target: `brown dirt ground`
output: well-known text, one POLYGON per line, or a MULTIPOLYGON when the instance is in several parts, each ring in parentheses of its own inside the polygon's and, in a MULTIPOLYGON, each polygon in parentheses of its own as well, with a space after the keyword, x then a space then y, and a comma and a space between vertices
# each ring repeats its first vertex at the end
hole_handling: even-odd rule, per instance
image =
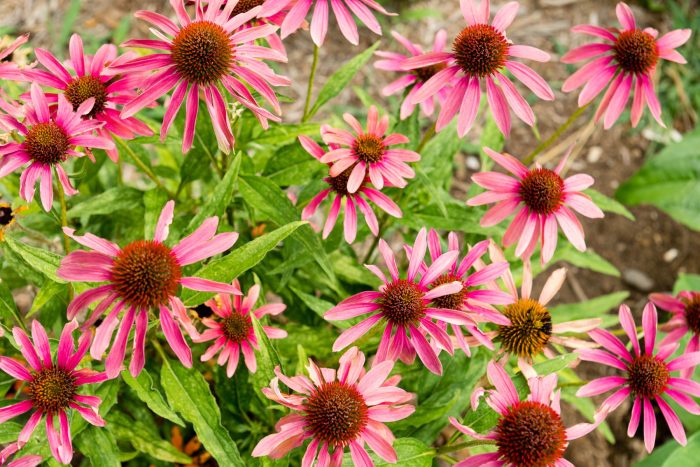
MULTIPOLYGON (((608 215, 604 221, 583 220, 588 245, 622 271, 639 270, 652 281, 654 291, 669 291, 680 272, 697 272, 700 268, 700 237, 652 207, 634 207, 635 223, 617 215, 608 215), (665 260, 663 256, 673 249, 678 250, 674 258, 665 260)), ((586 23, 606 25, 616 23, 613 0, 523 0, 519 15, 508 32, 514 42, 537 46, 552 52, 556 43, 566 50, 581 43, 582 37, 573 37, 569 30, 572 25, 586 23)), ((579 151, 579 155, 570 170, 589 173, 596 178, 595 188, 611 197, 617 186, 635 172, 643 162, 649 142, 637 133, 629 132, 629 122, 623 121, 607 132, 598 127, 579 151)), ((629 412, 622 407, 609 419, 617 440, 616 446, 609 446, 598 432, 573 442, 568 452, 569 459, 579 466, 627 466, 643 455, 641 439, 630 439, 625 435, 629 412)), ((56 29, 69 4, 68 0, 0 0, 4 14, 0 21, 0 26, 14 26, 20 31, 33 33, 33 43, 51 47, 53 35, 48 31, 56 29)), ((92 0, 84 2, 75 29, 99 37, 106 37, 109 31, 118 25, 123 16, 139 9, 149 9, 169 14, 170 9, 167 0, 92 0)), ((571 267, 568 281, 557 298, 563 304, 622 290, 631 291, 627 303, 639 314, 650 290, 641 290, 621 279, 571 267)), ((417 42, 429 42, 437 30, 446 26, 451 34, 457 33, 462 23, 457 0, 396 0, 385 3, 400 7, 418 5, 438 10, 442 15, 423 19, 419 29, 413 22, 408 26, 397 25, 396 29, 417 42)), ((306 34, 297 34, 286 41, 291 63, 304 65, 290 66, 284 70, 295 82, 287 94, 295 98, 303 97, 311 61, 312 45, 306 34)), ((557 92, 555 103, 537 101, 534 105, 540 132, 546 139, 576 108, 575 96, 557 92)), ((348 46, 333 27, 322 52, 317 83, 322 83, 338 66, 362 49, 348 46)), ((530 129, 515 120, 513 133, 506 146, 508 152, 523 156, 536 145, 530 129)), ((568 73, 555 57, 551 63, 533 65, 557 90, 568 73)), ((356 82, 374 84, 370 91, 380 100, 379 90, 392 77, 367 67, 356 82)), ((638 21, 666 31, 669 23, 662 17, 651 14, 633 5, 638 21)), ((579 368, 583 378, 601 376, 601 368, 583 364, 579 368)), ((286 121, 297 121, 300 115, 300 103, 288 105, 285 115, 286 121)), ((129 36, 142 37, 149 32, 143 25, 133 24, 129 36)), ((363 28, 361 48, 377 40, 363 28)), ((350 89, 339 100, 358 104, 350 89)), ((580 131, 586 123, 583 117, 566 135, 580 131)), ((460 166, 458 173, 463 182, 470 173, 460 166)), ((388 39, 381 48, 394 47, 388 39)), ((661 434, 658 443, 669 436, 661 434)), ((478 136, 478 128, 470 134, 478 136)), ((573 415, 565 411, 565 419, 573 415)))

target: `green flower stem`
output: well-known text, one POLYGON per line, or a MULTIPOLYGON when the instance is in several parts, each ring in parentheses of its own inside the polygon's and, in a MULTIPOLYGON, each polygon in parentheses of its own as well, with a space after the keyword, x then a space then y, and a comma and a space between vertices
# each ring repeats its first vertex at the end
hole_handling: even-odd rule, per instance
POLYGON ((589 103, 577 109, 569 118, 569 119, 556 130, 553 135, 536 147, 523 161, 524 165, 529 165, 534 161, 535 157, 556 142, 563 133, 587 110, 591 103, 589 103))
POLYGON ((63 239, 64 249, 66 255, 70 254, 70 240, 68 236, 63 232, 63 228, 68 227, 67 218, 67 208, 64 189, 59 179, 58 180, 58 175, 56 172, 57 186, 58 196, 61 208, 61 223, 63 239))
POLYGON ((141 160, 134 152, 120 137, 114 136, 114 140, 123 148, 124 148, 131 158, 135 164, 161 189, 166 192, 170 199, 174 199, 175 195, 163 185, 163 184, 148 166, 145 165, 141 160))
POLYGON ((426 132, 423 137, 416 149, 416 152, 419 153, 424 149, 426 145, 432 138, 436 133, 436 124, 433 124, 426 132))
POLYGON ((303 115, 302 122, 306 122, 310 117, 309 113, 311 106, 311 101, 313 90, 315 77, 318 64, 319 56, 319 47, 316 45, 314 45, 313 61, 309 78, 305 103, 303 115))

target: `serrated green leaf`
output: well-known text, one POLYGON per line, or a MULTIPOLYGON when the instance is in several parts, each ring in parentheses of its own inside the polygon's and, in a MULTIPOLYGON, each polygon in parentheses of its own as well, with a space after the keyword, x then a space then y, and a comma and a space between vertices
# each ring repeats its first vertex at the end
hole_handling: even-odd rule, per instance
POLYGON ((196 369, 188 369, 179 364, 171 365, 170 360, 164 360, 161 372, 161 382, 171 406, 193 425, 199 439, 207 450, 222 467, 242 467, 246 465, 241 458, 237 447, 227 430, 221 425, 221 413, 208 384, 196 369))
MULTIPOLYGON (((244 272, 252 268, 260 262, 268 252, 275 248, 280 242, 306 223, 303 220, 287 224, 264 236, 257 238, 219 259, 212 261, 195 273, 195 276, 226 283, 230 282, 244 272)), ((195 306, 204 302, 214 294, 187 289, 182 292, 182 299, 187 306, 195 306)))
POLYGON ((592 201, 603 211, 621 215, 626 218, 633 221, 635 220, 634 215, 622 204, 616 200, 608 197, 597 191, 592 189, 587 189, 584 193, 590 196, 592 201))
POLYGON ((319 93, 317 99, 306 118, 309 119, 318 112, 320 108, 346 88, 349 83, 362 67, 370 60, 380 43, 378 40, 376 43, 344 64, 332 75, 328 78, 319 93))
POLYGON ((695 230, 700 230, 700 128, 685 135, 682 141, 668 145, 657 154, 646 161, 638 172, 620 186, 615 195, 617 199, 628 205, 651 204, 666 212, 677 221, 695 230))
POLYGON ((5 243, 11 250, 22 258, 31 268, 40 273, 48 279, 60 283, 67 282, 57 276, 56 272, 60 264, 61 256, 51 252, 16 241, 14 238, 7 236, 5 243))
POLYGON ((113 187, 101 193, 91 196, 84 201, 77 204, 67 211, 68 217, 75 218, 86 215, 103 215, 110 214, 116 211, 124 210, 133 211, 143 206, 143 192, 134 188, 126 187, 113 187))
POLYGON ((154 413, 175 423, 184 427, 185 425, 182 419, 168 406, 159 390, 155 387, 153 379, 148 371, 145 369, 135 378, 126 370, 121 373, 122 378, 127 385, 135 392, 139 399, 145 403, 154 413))
POLYGON ((116 440, 110 431, 104 428, 91 426, 75 438, 76 445, 81 454, 85 456, 90 462, 93 467, 117 467, 121 466, 116 440))
POLYGON ((242 153, 237 153, 220 183, 217 184, 216 187, 206 202, 192 219, 188 225, 187 231, 191 231, 198 227, 207 218, 214 216, 222 216, 231 201, 237 181, 243 156, 242 153))
POLYGON ((149 427, 142 422, 115 411, 109 414, 107 418, 109 429, 115 437, 129 441, 133 448, 154 458, 162 461, 185 464, 189 464, 191 461, 190 457, 178 450, 169 442, 158 436, 153 427, 149 427))

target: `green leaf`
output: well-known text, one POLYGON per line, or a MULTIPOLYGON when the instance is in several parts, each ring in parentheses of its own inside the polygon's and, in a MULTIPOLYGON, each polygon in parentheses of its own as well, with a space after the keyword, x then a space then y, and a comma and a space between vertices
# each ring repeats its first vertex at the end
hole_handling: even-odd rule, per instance
POLYGON ((317 113, 320 108, 346 88, 352 79, 365 64, 370 60, 381 41, 377 41, 376 43, 344 64, 332 75, 328 78, 319 93, 315 103, 307 116, 307 120, 317 113))
POLYGON ((608 197, 597 191, 592 189, 587 189, 584 193, 590 196, 592 201, 601 209, 606 212, 618 214, 630 220, 634 221, 635 219, 634 215, 622 204, 614 199, 608 197))
POLYGON ((395 222, 413 228, 417 230, 427 225, 436 229, 458 231, 483 235, 495 234, 498 230, 494 228, 490 229, 486 229, 480 226, 479 222, 483 212, 480 210, 467 206, 461 203, 447 203, 445 206, 447 215, 443 215, 438 207, 429 207, 417 212, 404 212, 404 216, 395 222))
POLYGON ((144 194, 143 200, 145 208, 144 215, 144 238, 151 239, 155 236, 155 230, 158 219, 164 206, 168 200, 168 195, 162 190, 158 188, 155 188, 148 191, 144 194))
POLYGON ((572 265, 587 269, 604 274, 616 277, 620 277, 620 272, 616 267, 593 251, 589 249, 584 252, 577 251, 570 243, 561 241, 553 257, 552 262, 562 260, 571 263, 572 265))
POLYGON ((93 467, 120 467, 121 463, 119 457, 119 453, 116 440, 112 434, 108 429, 91 426, 78 435, 75 440, 78 449, 90 462, 93 467))
POLYGON ((68 289, 66 285, 51 281, 46 281, 38 292, 32 303, 32 307, 26 316, 29 317, 37 313, 55 299, 59 300, 67 306, 68 302, 68 289))
POLYGON ((327 165, 321 163, 310 155, 297 143, 279 148, 268 162, 263 174, 279 186, 305 185, 314 179, 317 173, 322 169, 327 170, 327 165))
POLYGON ((11 250, 22 258, 31 268, 40 273, 48 279, 60 283, 67 282, 57 276, 56 272, 60 264, 61 257, 57 254, 16 241, 14 238, 7 236, 5 243, 11 250))
MULTIPOLYGON (((298 221, 287 224, 264 236, 257 238, 219 259, 212 261, 195 273, 195 276, 222 282, 229 283, 244 272, 252 268, 260 262, 268 252, 275 248, 279 243, 307 222, 298 221)), ((214 294, 187 289, 182 292, 182 299, 187 306, 195 306, 204 302, 214 294)))
POLYGON ((267 336, 264 332, 258 319, 251 313, 251 317, 255 333, 260 349, 256 352, 257 362, 257 371, 252 376, 256 389, 260 390, 264 387, 269 386, 271 380, 275 377, 274 368, 278 366, 281 368, 281 362, 279 356, 267 336))
POLYGON ((160 391, 155 387, 153 379, 148 371, 145 369, 135 378, 131 375, 129 371, 123 371, 121 375, 125 383, 135 392, 139 399, 143 401, 154 413, 175 423, 184 427, 184 423, 180 417, 174 412, 170 408, 166 403, 160 391))
POLYGON ((208 384, 196 369, 188 369, 179 364, 171 365, 170 361, 165 358, 161 371, 161 382, 171 407, 179 412, 186 420, 192 423, 199 439, 207 450, 215 458, 219 465, 226 467, 245 466, 237 447, 227 430, 221 425, 221 413, 208 384))
POLYGON ((198 227, 207 217, 217 216, 221 217, 224 213, 232 198, 237 180, 243 156, 243 153, 237 153, 234 158, 222 180, 217 185, 207 201, 199 211, 197 215, 193 217, 188 226, 187 230, 191 231, 198 227))
POLYGON ((279 124, 271 125, 269 129, 263 132, 252 140, 252 143, 264 145, 275 145, 293 143, 299 135, 307 135, 318 134, 320 130, 320 124, 308 122, 310 123, 290 124, 279 124))
POLYGON ((125 210, 133 211, 143 205, 143 192, 134 188, 126 187, 115 187, 107 190, 99 194, 91 196, 84 201, 74 206, 66 212, 69 218, 75 218, 86 215, 103 215, 110 214, 116 211, 125 210))
POLYGON ((133 419, 119 412, 111 412, 107 419, 109 430, 113 433, 115 437, 129 441, 136 450, 149 455, 156 459, 168 462, 187 464, 191 462, 190 457, 178 450, 169 442, 158 436, 153 427, 148 426, 139 420, 133 419))
POLYGON ((12 421, 8 421, 0 424, 0 444, 7 444, 16 441, 23 427, 24 426, 12 421))
MULTIPOLYGON (((397 463, 388 463, 376 455, 371 449, 367 449, 372 459, 375 466, 423 467, 430 467, 433 463, 432 461, 435 456, 435 450, 418 439, 412 438, 398 438, 393 443, 393 447, 397 455, 397 463)), ((346 455, 343 460, 343 467, 350 467, 354 465, 350 456, 346 455)))
POLYGON ((0 317, 2 317, 9 321, 14 321, 17 325, 22 322, 13 297, 11 291, 5 282, 0 279, 0 317))
POLYGON ((681 273, 678 277, 673 289, 674 295, 684 290, 695 291, 700 291, 700 275, 694 274, 689 274, 681 273))
MULTIPOLYGON (((277 224, 282 225, 296 221, 301 217, 298 211, 277 184, 266 178, 255 176, 241 175, 239 182, 240 191, 247 204, 255 209, 277 224)), ((309 226, 304 226, 292 237, 300 241, 330 278, 335 279, 333 271, 322 244, 319 238, 309 226)))
POLYGON ((570 364, 578 358, 578 355, 574 352, 572 352, 567 354, 559 355, 541 362, 535 363, 533 366, 538 376, 545 376, 549 374, 554 373, 569 367, 570 364))
POLYGON ((570 304, 563 304, 551 307, 549 311, 555 323, 559 323, 588 318, 601 317, 603 320, 603 327, 617 323, 617 315, 607 314, 607 312, 617 307, 629 296, 629 292, 621 291, 599 296, 592 299, 570 304))
POLYGON ((687 446, 681 446, 674 440, 670 440, 662 446, 655 449, 651 455, 639 462, 635 464, 635 467, 669 467, 690 466, 697 465, 700 454, 700 432, 697 432, 688 438, 687 446))
MULTIPOLYGON (((305 305, 320 317, 324 319, 324 314, 336 305, 328 301, 306 293, 294 287, 290 287, 293 292, 303 301, 305 305)), ((335 321, 331 323, 341 328, 345 328, 350 327, 348 323, 344 321, 335 321)))
POLYGON ((657 154, 646 161, 638 172, 620 186, 616 193, 616 198, 622 202, 630 205, 651 204, 662 210, 679 222, 695 230, 700 230, 700 128, 685 135, 682 141, 668 145, 657 154))

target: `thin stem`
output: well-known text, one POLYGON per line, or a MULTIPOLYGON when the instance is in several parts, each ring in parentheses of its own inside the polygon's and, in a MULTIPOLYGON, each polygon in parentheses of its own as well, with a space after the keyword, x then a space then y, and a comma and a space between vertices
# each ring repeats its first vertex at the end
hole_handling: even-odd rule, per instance
POLYGON ((433 136, 436 134, 436 124, 434 124, 427 130, 422 139, 417 147, 416 152, 420 153, 433 136))
POLYGON ((168 360, 165 352, 161 346, 158 340, 155 336, 152 336, 152 340, 151 341, 153 346, 160 355, 162 359, 164 362, 168 360))
POLYGON ((367 252, 363 260, 363 264, 367 264, 377 247, 380 239, 385 228, 388 216, 385 212, 379 221, 378 229, 378 233, 373 240, 373 242, 367 252))
POLYGON ((526 165, 532 163, 536 156, 556 142, 561 135, 584 113, 591 104, 589 103, 579 108, 570 116, 568 120, 557 129, 552 136, 543 142, 534 149, 522 162, 526 165))
MULTIPOLYGON (((209 149, 202 139, 200 135, 196 133, 196 136, 204 151, 212 162, 217 173, 222 179, 224 175, 223 169, 220 166, 216 157, 209 149)), ((222 159, 222 166, 223 164, 223 157, 222 159)))
POLYGON ((114 136, 114 140, 121 146, 125 149, 133 161, 155 184, 161 189, 167 193, 169 198, 174 199, 175 195, 163 185, 163 184, 148 166, 145 165, 141 160, 134 152, 120 137, 114 136))
POLYGON ((67 256, 70 252, 70 240, 68 236, 63 231, 64 228, 68 226, 67 219, 67 208, 64 189, 62 184, 57 176, 57 188, 59 200, 61 208, 61 225, 62 229, 63 241, 65 253, 67 256))
MULTIPOLYGON (((58 174, 56 173, 58 195, 61 208, 61 221, 63 241, 65 255, 68 255, 70 252, 70 240, 69 236, 65 233, 64 228, 68 226, 67 219, 67 208, 64 189, 60 179, 58 179, 58 174)), ((74 289, 71 283, 68 286, 68 294, 69 300, 72 300, 74 296, 74 289)))
POLYGON ((474 440, 453 445, 447 445, 443 446, 436 451, 437 454, 440 455, 449 453, 459 451, 466 448, 485 445, 494 445, 496 440, 474 440))
POLYGON ((316 45, 314 45, 313 61, 309 78, 306 97, 302 122, 306 122, 311 116, 309 114, 311 105, 311 101, 315 78, 319 57, 319 47, 316 45))

